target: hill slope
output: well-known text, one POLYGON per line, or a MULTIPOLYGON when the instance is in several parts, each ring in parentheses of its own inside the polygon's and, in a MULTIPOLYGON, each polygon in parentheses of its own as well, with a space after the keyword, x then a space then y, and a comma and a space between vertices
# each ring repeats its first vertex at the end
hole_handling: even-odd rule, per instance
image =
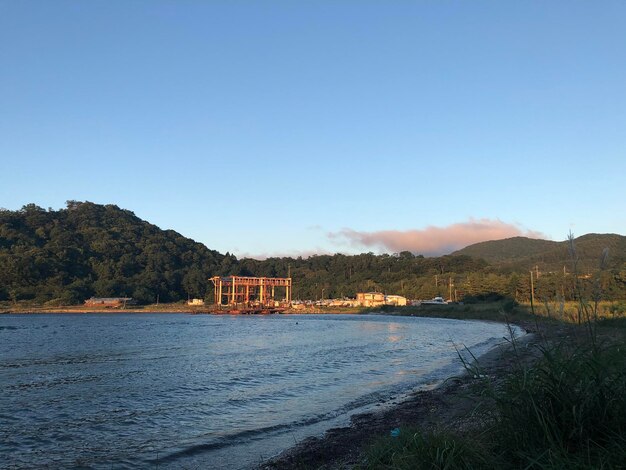
POLYGON ((530 257, 539 255, 559 248, 559 242, 523 237, 514 237, 506 239, 482 242, 474 244, 457 251, 452 254, 466 255, 475 258, 480 258, 490 263, 506 263, 524 260, 530 257))
POLYGON ((224 269, 236 261, 206 247, 171 230, 163 230, 136 217, 132 212, 113 205, 100 205, 87 202, 69 201, 66 209, 57 211, 45 210, 33 204, 25 206, 20 211, 0 211, 0 300, 10 298, 45 300, 56 299, 64 303, 78 303, 91 296, 131 296, 142 302, 154 302, 157 297, 163 302, 179 300, 187 295, 204 296, 208 275, 224 269))
MULTIPOLYGON (((507 239, 490 241, 474 244, 457 251, 452 255, 464 255, 482 259, 495 266, 512 270, 526 270, 538 264, 544 270, 553 271, 562 269, 564 265, 570 266, 572 258, 567 240, 559 242, 521 237, 516 237, 507 239)), ((579 268, 583 271, 589 271, 598 267, 605 248, 608 248, 607 268, 617 269, 626 262, 626 237, 618 234, 587 234, 575 239, 574 244, 579 263, 579 268)))

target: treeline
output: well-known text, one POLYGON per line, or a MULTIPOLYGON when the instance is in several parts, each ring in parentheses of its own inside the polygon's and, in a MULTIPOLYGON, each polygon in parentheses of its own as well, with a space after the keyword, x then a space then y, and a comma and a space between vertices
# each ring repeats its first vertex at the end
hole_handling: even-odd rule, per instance
MULTIPOLYGON (((522 301, 530 299, 530 274, 527 268, 514 271, 465 254, 428 258, 408 252, 395 254, 323 255, 301 258, 238 259, 230 254, 223 255, 170 230, 163 230, 114 205, 101 205, 85 202, 68 201, 66 209, 55 211, 30 204, 17 211, 0 210, 0 300, 9 301, 31 300, 40 303, 79 304, 89 297, 129 296, 142 303, 175 302, 191 297, 212 299, 212 287, 207 279, 213 276, 239 275, 281 277, 291 276, 294 281, 294 298, 307 299, 350 297, 361 291, 378 291, 422 299, 438 296, 458 298, 503 295, 522 301)), ((626 299, 626 265, 621 264, 606 270, 574 274, 573 269, 542 273, 537 267, 533 280, 536 300, 573 299, 581 288, 588 298, 599 294, 605 299, 626 299)))
MULTIPOLYGON (((294 298, 309 299, 353 297, 356 292, 373 291, 402 295, 412 299, 428 299, 438 296, 460 300, 468 296, 479 298, 506 296, 521 302, 529 301, 531 296, 531 275, 529 270, 514 272, 489 265, 483 260, 461 255, 426 258, 406 252, 392 255, 375 255, 371 253, 351 256, 337 254, 332 256, 313 256, 306 259, 296 258, 271 258, 263 261, 244 259, 240 261, 241 273, 269 276, 287 276, 289 272, 294 280, 294 298)), ((587 299, 600 298, 606 300, 626 299, 626 265, 619 269, 597 270, 593 272, 574 272, 573 266, 569 269, 553 272, 544 272, 534 268, 532 282, 536 301, 574 300, 582 294, 587 299)))

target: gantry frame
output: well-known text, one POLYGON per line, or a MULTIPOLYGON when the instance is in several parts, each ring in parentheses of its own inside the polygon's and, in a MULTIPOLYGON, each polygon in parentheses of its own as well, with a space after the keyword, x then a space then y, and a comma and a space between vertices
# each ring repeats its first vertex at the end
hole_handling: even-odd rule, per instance
POLYGON ((214 283, 214 301, 216 306, 220 307, 225 305, 230 307, 241 306, 251 307, 249 306, 271 307, 275 307, 275 291, 276 287, 285 288, 285 294, 284 301, 287 305, 291 305, 292 287, 292 278, 247 277, 243 276, 231 276, 225 277, 215 276, 209 279, 214 283))

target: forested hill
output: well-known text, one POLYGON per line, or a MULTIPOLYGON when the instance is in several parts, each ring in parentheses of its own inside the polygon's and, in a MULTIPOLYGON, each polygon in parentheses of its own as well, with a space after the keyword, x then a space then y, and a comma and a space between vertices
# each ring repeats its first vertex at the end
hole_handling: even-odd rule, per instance
POLYGON ((154 302, 158 295, 162 302, 175 301, 190 295, 204 295, 208 276, 217 273, 228 273, 236 259, 208 249, 203 245, 170 230, 163 230, 136 217, 132 212, 113 205, 100 205, 88 202, 68 201, 67 209, 47 211, 33 204, 25 206, 19 211, 0 210, 0 299, 35 299, 43 302, 55 299, 62 303, 80 303, 91 296, 130 296, 141 302, 154 302))
POLYGON ((553 241, 538 239, 534 239, 523 237, 515 237, 506 239, 482 242, 471 245, 455 252, 454 254, 462 254, 476 258, 480 258, 491 263, 502 263, 513 262, 526 259, 558 248, 559 243, 553 241))
MULTIPOLYGON (((194 297, 211 299, 212 291, 208 278, 217 275, 241 275, 283 277, 291 275, 294 281, 294 298, 307 299, 353 297, 358 291, 378 291, 422 299, 453 294, 477 296, 495 293, 510 296, 522 302, 530 297, 528 272, 531 268, 542 274, 535 284, 537 298, 553 298, 556 292, 570 299, 575 289, 567 243, 519 238, 476 244, 449 256, 428 258, 408 252, 378 255, 367 253, 350 256, 341 254, 312 256, 308 258, 237 259, 228 253, 223 255, 171 230, 163 230, 114 205, 100 205, 88 202, 68 201, 67 208, 56 211, 30 204, 17 211, 0 210, 0 301, 34 301, 38 303, 79 304, 89 297, 129 296, 142 303, 172 302, 194 297)), ((590 287, 593 283, 589 273, 601 275, 605 298, 626 299, 626 238, 618 235, 587 235, 575 240, 581 260, 580 269, 590 287), (609 247, 608 270, 598 273, 598 259, 605 247, 609 247)))
POLYGON ((142 303, 179 301, 192 297, 210 297, 212 290, 208 278, 217 275, 241 275, 283 277, 290 275, 294 278, 294 296, 305 299, 353 296, 359 291, 370 290, 403 293, 408 296, 435 296, 444 285, 443 273, 483 272, 488 266, 486 262, 465 256, 426 258, 406 252, 396 255, 323 255, 306 258, 272 258, 262 261, 251 259, 238 260, 230 254, 223 255, 170 230, 163 230, 114 205, 100 205, 88 202, 68 201, 67 208, 57 211, 30 204, 17 211, 0 210, 0 300, 33 300, 43 303, 77 304, 92 296, 129 296, 142 303), (434 276, 440 276, 442 281, 433 282, 434 276))
MULTIPOLYGON (((474 258, 483 259, 492 265, 501 269, 514 271, 537 265, 544 271, 553 271, 561 269, 566 265, 566 270, 571 261, 570 244, 568 240, 559 242, 521 237, 516 237, 507 239, 490 241, 474 244, 457 251, 452 255, 466 255, 474 258)), ((605 267, 609 269, 618 269, 626 263, 626 236, 615 234, 588 234, 574 239, 575 253, 578 259, 578 268, 582 271, 591 271, 597 268, 603 255, 604 250, 609 249, 605 267)))

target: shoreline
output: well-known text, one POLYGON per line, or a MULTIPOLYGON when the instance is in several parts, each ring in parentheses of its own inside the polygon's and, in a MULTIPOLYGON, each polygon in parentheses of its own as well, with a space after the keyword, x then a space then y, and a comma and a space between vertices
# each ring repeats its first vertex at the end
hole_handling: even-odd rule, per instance
MULTIPOLYGON (((468 415, 484 397, 472 396, 471 391, 478 382, 466 371, 457 376, 449 377, 432 388, 417 385, 399 401, 394 400, 378 403, 378 409, 348 416, 349 425, 327 429, 322 435, 308 437, 252 468, 259 470, 293 470, 305 468, 330 470, 351 468, 363 462, 364 452, 375 439, 388 435, 392 429, 403 427, 419 427, 422 431, 445 430, 463 433, 479 428, 485 418, 468 415)), ((512 344, 504 340, 477 358, 481 379, 486 376, 496 384, 508 374, 512 360, 512 344)), ((184 307, 176 311, 170 304, 160 309, 113 309, 55 308, 14 312, 2 312, 22 315, 35 314, 168 314, 205 314, 184 307)), ((515 339, 525 359, 538 349, 530 346, 545 333, 544 329, 556 331, 544 322, 540 324, 519 318, 509 323, 523 330, 515 339)), ((491 322, 506 324, 505 321, 488 318, 463 318, 443 315, 438 318, 491 322)), ((431 315, 404 314, 399 312, 369 312, 361 314, 399 316, 431 317, 431 315)), ((293 314, 337 314, 358 312, 301 312, 287 312, 293 314)))
MULTIPOLYGON (((496 383, 502 381, 510 370, 515 351, 512 343, 506 341, 497 345, 476 359, 480 372, 480 377, 474 377, 467 370, 458 376, 449 377, 433 388, 429 389, 418 388, 408 394, 404 400, 370 412, 352 415, 348 426, 328 429, 322 436, 311 436, 265 461, 256 467, 256 470, 294 470, 303 468, 333 470, 351 468, 362 463, 366 449, 375 439, 388 435, 392 429, 407 427, 419 427, 422 431, 449 430, 461 433, 470 432, 484 423, 483 419, 471 413, 484 398, 472 391, 473 385, 486 377, 491 381, 496 383)), ((521 322, 514 323, 526 333, 514 339, 523 360, 533 360, 534 346, 542 334, 532 325, 521 322)))
POLYGON ((12 309, 8 308, 4 309, 0 309, 0 315, 6 314, 23 315, 56 314, 122 314, 126 313, 131 314, 149 314, 156 313, 202 315, 271 315, 294 314, 331 314, 335 315, 346 314, 357 314, 361 313, 358 309, 342 310, 333 309, 323 310, 318 308, 306 310, 298 309, 292 309, 278 313, 261 313, 249 314, 239 313, 217 312, 212 311, 207 308, 199 307, 195 308, 185 305, 165 304, 162 308, 154 305, 138 308, 86 308, 81 306, 75 307, 37 307, 12 309))

